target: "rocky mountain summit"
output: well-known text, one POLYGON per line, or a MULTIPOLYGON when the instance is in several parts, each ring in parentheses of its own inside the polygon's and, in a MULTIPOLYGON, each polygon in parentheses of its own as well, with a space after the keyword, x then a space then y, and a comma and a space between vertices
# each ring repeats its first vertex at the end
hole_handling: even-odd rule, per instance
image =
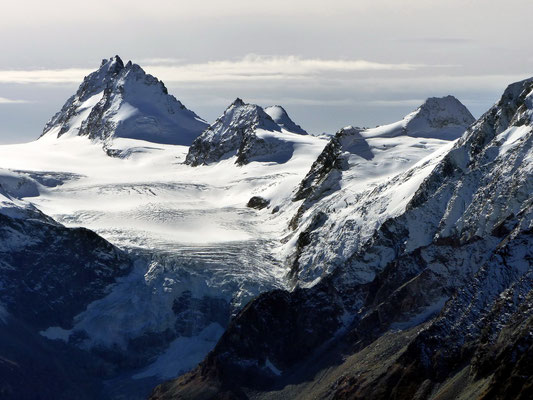
POLYGON ((258 105, 244 103, 239 97, 229 106, 221 116, 192 143, 186 158, 186 163, 192 166, 205 165, 235 156, 237 165, 243 165, 253 161, 285 162, 293 155, 293 147, 290 136, 291 134, 306 134, 303 130, 291 120, 283 108, 276 106, 269 108, 268 112, 258 105))
POLYGON ((456 98, 451 95, 439 98, 435 97, 428 98, 417 110, 405 117, 405 130, 407 135, 422 137, 436 137, 446 139, 454 139, 462 135, 464 128, 470 126, 475 120, 470 111, 456 98), (435 132, 435 130, 441 130, 446 127, 449 132, 435 132))
POLYGON ((107 60, 103 60, 98 70, 85 77, 76 94, 69 99, 62 108, 45 126, 42 137, 60 138, 79 135, 106 142, 116 138, 140 139, 152 142, 166 144, 189 145, 209 125, 169 93, 163 83, 145 72, 139 65, 129 62, 125 65, 118 55, 107 60))
MULTIPOLYGON (((533 83, 533 79, 510 85, 497 104, 472 125, 458 141, 432 160, 423 160, 369 192, 382 213, 388 207, 383 196, 387 189, 412 185, 416 188, 400 204, 400 211, 386 213, 375 230, 346 256, 341 257, 330 272, 312 284, 289 292, 275 291, 264 293, 245 307, 232 322, 212 353, 191 373, 158 387, 152 394, 152 399, 187 398, 269 399, 273 398, 362 399, 525 399, 531 397, 533 344, 531 337, 533 282, 533 147, 533 83)), ((311 218, 312 227, 299 242, 308 251, 316 252, 319 246, 312 236, 331 235, 336 217, 323 204, 319 217, 311 218)), ((363 195, 343 207, 349 212, 370 212, 370 204, 363 195)), ((332 143, 328 152, 330 161, 312 169, 311 183, 321 170, 327 171, 338 152, 332 143)), ((335 240, 347 240, 350 226, 344 226, 335 240)))

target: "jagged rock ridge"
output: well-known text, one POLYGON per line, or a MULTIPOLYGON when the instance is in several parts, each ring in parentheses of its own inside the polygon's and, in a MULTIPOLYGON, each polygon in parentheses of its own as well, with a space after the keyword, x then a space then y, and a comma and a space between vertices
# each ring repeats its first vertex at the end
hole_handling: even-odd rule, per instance
POLYGON ((63 107, 45 126, 42 136, 63 137, 75 135, 86 136, 92 139, 106 141, 116 138, 131 138, 166 144, 189 145, 209 125, 169 93, 164 84, 152 75, 146 74, 140 66, 129 62, 125 65, 120 57, 116 56, 108 60, 103 60, 100 68, 85 78, 75 95, 68 99, 63 107))

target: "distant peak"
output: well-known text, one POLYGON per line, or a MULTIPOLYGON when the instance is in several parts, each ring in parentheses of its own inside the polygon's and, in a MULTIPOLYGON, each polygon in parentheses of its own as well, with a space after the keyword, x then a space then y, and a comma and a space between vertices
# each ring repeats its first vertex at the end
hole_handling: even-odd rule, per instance
POLYGON ((350 125, 340 129, 337 133, 337 135, 341 136, 352 135, 358 135, 362 137, 360 133, 361 132, 361 128, 355 127, 351 125, 350 125))
POLYGON ((416 119, 422 119, 428 122, 430 127, 439 128, 452 125, 467 127, 476 120, 475 119, 467 108, 455 97, 451 95, 448 95, 443 97, 430 97, 423 103, 415 113, 410 116, 406 117, 412 121, 416 119))
POLYGON ((281 111, 286 114, 287 114, 286 110, 282 106, 278 105, 272 105, 274 106, 270 106, 265 109, 277 109, 281 111))

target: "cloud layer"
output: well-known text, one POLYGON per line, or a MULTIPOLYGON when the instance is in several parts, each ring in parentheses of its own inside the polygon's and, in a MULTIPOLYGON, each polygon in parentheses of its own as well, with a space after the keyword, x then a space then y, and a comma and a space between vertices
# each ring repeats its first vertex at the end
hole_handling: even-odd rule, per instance
MULTIPOLYGON (((350 73, 380 71, 411 71, 425 67, 424 65, 404 63, 382 63, 363 60, 324 59, 316 58, 312 59, 295 56, 265 56, 252 54, 236 60, 223 60, 189 64, 173 59, 147 59, 145 69, 165 81, 174 82, 238 81, 302 79, 338 73, 350 73)), ((92 71, 90 69, 74 68, 65 69, 7 70, 0 70, 0 83, 17 83, 21 84, 36 83, 52 84, 57 83, 76 83, 92 71)))

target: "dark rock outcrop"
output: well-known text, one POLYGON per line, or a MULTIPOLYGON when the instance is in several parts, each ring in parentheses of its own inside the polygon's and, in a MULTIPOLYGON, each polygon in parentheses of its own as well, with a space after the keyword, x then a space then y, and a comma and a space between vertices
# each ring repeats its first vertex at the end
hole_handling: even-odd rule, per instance
POLYGON ((251 197, 247 204, 247 207, 256 209, 260 210, 267 207, 270 203, 269 200, 263 198, 263 197, 258 196, 255 196, 251 197))

